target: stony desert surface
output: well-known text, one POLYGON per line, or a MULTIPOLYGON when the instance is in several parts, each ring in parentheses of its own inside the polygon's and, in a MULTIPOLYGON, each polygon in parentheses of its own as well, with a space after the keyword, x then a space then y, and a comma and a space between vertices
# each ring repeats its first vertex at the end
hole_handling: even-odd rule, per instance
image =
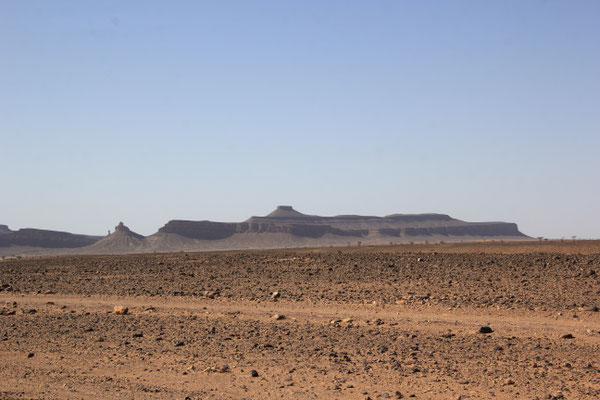
POLYGON ((366 247, 99 256, 51 256, 0 260, 0 399, 88 399, 92 398, 157 399, 456 399, 600 399, 600 272, 600 241, 547 242, 410 245, 366 247))

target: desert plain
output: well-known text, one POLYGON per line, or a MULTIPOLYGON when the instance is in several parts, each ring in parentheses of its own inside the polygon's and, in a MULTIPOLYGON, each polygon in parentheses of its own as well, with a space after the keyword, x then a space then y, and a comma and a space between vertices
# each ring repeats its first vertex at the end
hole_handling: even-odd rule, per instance
POLYGON ((480 399, 600 399, 600 241, 527 241, 326 248, 104 256, 50 256, 0 259, 0 399, 88 399, 92 398, 157 399, 480 399))

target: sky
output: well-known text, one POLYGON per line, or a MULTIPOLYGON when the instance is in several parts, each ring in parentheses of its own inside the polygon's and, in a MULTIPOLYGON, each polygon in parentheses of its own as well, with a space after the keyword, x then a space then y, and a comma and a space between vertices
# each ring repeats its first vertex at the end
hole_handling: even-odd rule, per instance
POLYGON ((266 215, 279 204, 292 205, 300 212, 321 215, 352 214, 377 215, 434 212, 469 221, 509 221, 529 236, 600 238, 600 3, 596 1, 329 1, 1 1, 0 6, 0 210, 0 223, 15 229, 30 227, 102 235, 121 221, 140 234, 152 234, 171 219, 242 221, 253 215, 266 215))

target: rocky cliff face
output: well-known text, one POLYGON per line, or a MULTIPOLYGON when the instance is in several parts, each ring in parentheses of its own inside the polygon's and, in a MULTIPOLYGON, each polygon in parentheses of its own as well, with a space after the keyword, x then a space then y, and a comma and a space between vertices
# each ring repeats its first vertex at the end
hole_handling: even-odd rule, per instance
MULTIPOLYGON (((264 217, 252 217, 245 221, 237 223, 173 220, 164 225, 156 234, 146 237, 132 231, 122 223, 117 224, 114 232, 104 237, 98 237, 35 229, 24 229, 14 232, 0 224, 0 248, 4 248, 5 253, 12 251, 12 245, 38 249, 65 249, 65 253, 98 254, 116 254, 161 251, 191 251, 260 248, 302 247, 357 244, 382 244, 432 240, 439 241, 502 239, 527 239, 514 223, 494 222, 481 222, 475 223, 458 220, 444 214, 394 214, 383 217, 352 215, 325 217, 300 213, 289 206, 281 206, 264 217)), ((29 249, 27 254, 43 254, 43 251, 29 249)))
POLYGON ((173 221, 169 221, 166 225, 159 229, 159 233, 172 233, 192 239, 207 240, 215 240, 224 239, 231 236, 236 232, 237 224, 233 223, 225 223, 206 221, 187 221, 175 220, 173 221))
POLYGON ((326 235, 331 235, 343 237, 366 238, 373 235, 386 236, 393 238, 413 238, 417 236, 440 236, 503 237, 525 238, 526 236, 519 232, 516 224, 499 222, 485 223, 470 223, 454 219, 444 214, 419 214, 413 215, 395 214, 384 217, 349 215, 326 217, 302 214, 289 206, 280 206, 265 217, 253 217, 242 223, 225 223, 206 221, 186 221, 176 220, 168 222, 165 226, 159 229, 159 233, 179 235, 190 239, 207 240, 220 240, 232 237, 236 234, 257 233, 275 233, 288 234, 301 238, 320 238, 326 235))
POLYGON ((525 235, 518 231, 517 225, 513 223, 473 223, 466 225, 429 227, 408 227, 401 229, 378 229, 381 234, 397 237, 408 236, 431 236, 435 235, 452 236, 477 236, 494 238, 498 236, 509 237, 525 237, 525 235))

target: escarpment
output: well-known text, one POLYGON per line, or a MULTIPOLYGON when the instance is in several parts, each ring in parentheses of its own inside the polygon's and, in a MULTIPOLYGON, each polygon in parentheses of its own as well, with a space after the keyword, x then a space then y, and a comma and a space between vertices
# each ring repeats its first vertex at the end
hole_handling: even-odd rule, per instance
POLYGON ((382 244, 410 242, 505 240, 526 240, 531 239, 519 231, 516 223, 496 222, 466 222, 444 214, 394 214, 381 217, 354 215, 322 216, 305 214, 297 211, 292 206, 279 206, 265 216, 254 216, 242 222, 225 222, 181 220, 170 220, 153 235, 145 236, 135 233, 122 223, 116 226, 114 232, 104 237, 70 234, 72 233, 29 229, 12 231, 6 226, 0 225, 0 254, 14 254, 20 248, 27 247, 29 254, 42 254, 49 249, 58 249, 62 252, 85 254, 116 254, 158 251, 162 252, 301 247, 313 247, 360 244, 382 244))

